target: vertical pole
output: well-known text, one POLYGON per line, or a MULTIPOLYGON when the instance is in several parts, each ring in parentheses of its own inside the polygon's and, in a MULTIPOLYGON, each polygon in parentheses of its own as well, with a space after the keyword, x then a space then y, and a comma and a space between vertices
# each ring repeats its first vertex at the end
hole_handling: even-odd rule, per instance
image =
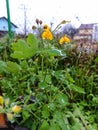
POLYGON ((8 30, 9 36, 11 39, 11 28, 10 15, 9 2, 9 0, 6 0, 6 7, 7 11, 8 23, 8 30))
POLYGON ((26 22, 26 8, 24 4, 24 37, 26 37, 26 30, 27 32, 26 28, 27 30, 26 24, 27 20, 26 22))

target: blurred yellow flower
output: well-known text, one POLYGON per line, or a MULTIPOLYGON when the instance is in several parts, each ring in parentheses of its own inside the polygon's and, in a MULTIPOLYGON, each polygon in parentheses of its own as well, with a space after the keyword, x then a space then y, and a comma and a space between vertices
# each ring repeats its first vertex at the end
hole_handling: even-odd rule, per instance
POLYGON ((47 39, 52 40, 53 39, 53 35, 52 34, 49 30, 45 30, 42 34, 41 36, 43 39, 47 39))
POLYGON ((64 36, 60 38, 59 43, 60 44, 66 43, 70 43, 70 39, 66 36, 64 36))
POLYGON ((10 121, 14 120, 13 119, 13 114, 11 113, 7 113, 7 119, 10 121))
POLYGON ((17 105, 16 104, 13 108, 12 106, 12 112, 17 113, 19 113, 21 111, 21 107, 17 105))
POLYGON ((3 96, 0 96, 0 105, 3 105, 4 101, 4 100, 3 96))

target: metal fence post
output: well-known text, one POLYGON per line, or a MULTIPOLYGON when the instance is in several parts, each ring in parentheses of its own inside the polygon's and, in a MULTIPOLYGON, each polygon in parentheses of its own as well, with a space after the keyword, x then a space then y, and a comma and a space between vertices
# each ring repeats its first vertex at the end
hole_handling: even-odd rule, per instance
POLYGON ((9 0, 6 0, 6 7, 8 20, 8 29, 9 37, 11 38, 12 37, 11 28, 10 15, 9 0))

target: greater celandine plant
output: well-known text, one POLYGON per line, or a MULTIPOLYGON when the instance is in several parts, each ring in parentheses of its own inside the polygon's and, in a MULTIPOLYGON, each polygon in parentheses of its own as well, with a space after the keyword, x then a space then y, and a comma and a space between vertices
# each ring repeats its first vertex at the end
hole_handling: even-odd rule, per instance
MULTIPOLYGON (((6 109, 5 113, 10 117, 9 112, 13 111, 17 112, 17 116, 14 116, 14 123, 17 125, 29 128, 31 130, 68 130, 81 129, 88 130, 88 129, 92 130, 97 128, 97 124, 93 122, 90 118, 92 114, 91 110, 85 112, 85 104, 87 108, 88 107, 86 103, 85 96, 87 92, 85 90, 85 86, 79 84, 80 81, 76 80, 76 75, 79 79, 79 73, 82 79, 84 74, 86 73, 82 73, 78 67, 73 64, 74 62, 72 61, 73 53, 70 52, 70 56, 67 51, 59 47, 52 44, 53 40, 52 38, 45 37, 46 33, 44 36, 44 39, 38 38, 33 34, 29 34, 26 40, 20 39, 17 41, 12 43, 10 47, 11 47, 10 60, 6 61, 0 61, 0 72, 2 75, 0 82, 3 92, 5 98, 9 97, 11 101, 10 107, 6 109), (89 115, 89 118, 86 116, 89 115), (94 125, 91 124, 94 123, 94 125)), ((84 79, 84 85, 87 83, 84 79)), ((94 115, 92 119, 95 119, 94 115)), ((57 44, 59 43, 54 43, 57 44)), ((88 88, 87 84, 86 85, 88 88)), ((93 84, 92 85, 97 85, 93 84)))

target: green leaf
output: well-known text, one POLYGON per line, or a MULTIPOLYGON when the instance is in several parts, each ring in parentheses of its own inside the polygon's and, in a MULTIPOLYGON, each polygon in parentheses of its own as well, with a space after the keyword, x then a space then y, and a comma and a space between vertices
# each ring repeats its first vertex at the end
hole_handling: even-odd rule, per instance
POLYGON ((83 93, 84 94, 85 93, 84 89, 80 87, 73 84, 70 84, 68 85, 69 89, 70 89, 74 91, 79 93, 83 93))
POLYGON ((25 69, 29 68, 28 63, 25 59, 24 61, 21 61, 20 64, 21 68, 25 70, 25 69))
POLYGON ((31 33, 28 34, 27 43, 33 48, 31 49, 38 50, 38 40, 36 36, 31 33))
POLYGON ((52 102, 48 104, 48 108, 53 111, 56 109, 56 103, 54 102, 52 102))
POLYGON ((15 52, 11 54, 11 57, 19 60, 24 59, 28 58, 26 57, 28 56, 25 56, 23 52, 19 51, 13 51, 15 52))
POLYGON ((62 118, 61 119, 60 118, 58 122, 59 126, 63 129, 61 130, 68 130, 67 125, 67 123, 66 125, 63 118, 62 118))
POLYGON ((58 110, 59 111, 55 111, 53 115, 53 118, 56 123, 60 125, 59 126, 63 129, 61 130, 68 130, 66 122, 64 120, 64 115, 63 117, 64 113, 58 110))
POLYGON ((53 56, 64 56, 65 58, 66 54, 66 53, 61 50, 55 49, 48 49, 47 48, 46 53, 48 53, 48 55, 53 56))
POLYGON ((31 76, 30 79, 33 85, 34 83, 35 85, 36 77, 32 76, 31 76))
POLYGON ((58 103, 64 106, 66 106, 68 103, 68 99, 67 95, 66 95, 62 93, 56 95, 56 100, 57 98, 58 103))
POLYGON ((49 86, 48 85, 46 82, 39 82, 38 87, 39 85, 39 88, 44 90, 45 89, 49 86))
POLYGON ((96 59, 95 57, 95 61, 94 59, 95 63, 98 63, 98 57, 96 59))
POLYGON ((40 130, 49 130, 49 123, 45 120, 44 120, 41 125, 39 129, 40 130))
POLYGON ((37 128, 38 122, 34 121, 33 120, 31 130, 36 130, 37 128))
POLYGON ((6 63, 4 61, 0 61, 0 73, 7 71, 6 70, 6 63))
POLYGON ((51 82, 51 75, 46 75, 45 80, 46 83, 51 84, 52 80, 51 82))
POLYGON ((6 67, 7 71, 14 73, 19 73, 21 69, 21 67, 15 62, 8 61, 6 64, 8 65, 6 67))
POLYGON ((11 45, 11 49, 14 51, 22 51, 22 52, 26 50, 28 47, 28 45, 24 40, 20 39, 15 43, 12 43, 11 45))
POLYGON ((75 123, 71 128, 70 130, 78 130, 82 129, 80 123, 75 123))
POLYGON ((30 114, 27 110, 23 110, 22 113, 23 121, 25 121, 30 118, 30 114))
POLYGON ((19 60, 24 59, 25 59, 29 58, 35 54, 35 50, 32 49, 25 41, 20 39, 20 41, 19 39, 17 43, 12 43, 12 47, 13 53, 11 55, 12 58, 15 58, 19 60))
POLYGON ((54 76, 59 80, 63 80, 64 78, 64 74, 62 70, 57 70, 56 72, 55 70, 54 76))
POLYGON ((67 71, 66 78, 72 83, 74 83, 75 82, 69 73, 67 71))
POLYGON ((49 130, 61 130, 58 124, 52 123, 50 127, 49 126, 49 130))
POLYGON ((48 118, 50 114, 49 111, 49 109, 47 105, 44 105, 43 107, 42 114, 44 118, 48 118))
POLYGON ((98 96, 94 96, 92 100, 94 104, 95 103, 97 106, 98 102, 98 96))

